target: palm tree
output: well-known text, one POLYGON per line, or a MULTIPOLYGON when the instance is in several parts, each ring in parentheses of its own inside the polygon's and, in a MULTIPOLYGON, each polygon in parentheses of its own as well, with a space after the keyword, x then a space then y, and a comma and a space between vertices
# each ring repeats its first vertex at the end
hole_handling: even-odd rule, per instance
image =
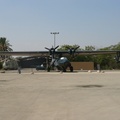
MULTIPOLYGON (((9 42, 9 41, 5 39, 7 38, 1 37, 0 37, 0 51, 13 51, 11 47, 12 46, 9 42)), ((4 55, 0 56, 1 59, 9 58, 9 56, 2 56, 4 55)))
POLYGON ((12 46, 9 42, 9 41, 5 39, 7 38, 1 37, 0 37, 0 51, 13 51, 11 47, 12 46))

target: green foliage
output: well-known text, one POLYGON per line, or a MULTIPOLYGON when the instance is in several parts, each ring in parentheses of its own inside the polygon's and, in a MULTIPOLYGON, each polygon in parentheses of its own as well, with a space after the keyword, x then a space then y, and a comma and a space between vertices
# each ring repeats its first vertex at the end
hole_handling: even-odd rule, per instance
MULTIPOLYGON (((0 37, 0 51, 13 51, 11 47, 12 46, 9 42, 8 39, 7 41, 5 37, 0 37)), ((2 55, 4 56, 0 56, 1 59, 4 59, 10 56, 6 56, 2 55)))
POLYGON ((120 50, 120 41, 118 44, 109 46, 109 47, 102 48, 99 50, 120 50))
MULTIPOLYGON (((115 59, 114 60, 115 56, 115 53, 114 55, 110 54, 108 55, 102 55, 98 56, 98 59, 97 60, 101 59, 100 62, 101 68, 104 69, 120 69, 120 63, 117 63, 115 59)), ((102 48, 99 50, 120 50, 120 41, 118 44, 109 46, 109 47, 102 48)))
POLYGON ((85 46, 85 50, 92 51, 96 50, 95 49, 95 47, 93 46, 85 46))
POLYGON ((57 50, 60 51, 69 50, 67 49, 73 46, 70 45, 63 45, 57 50))
MULTIPOLYGON (((70 48, 75 48, 79 46, 80 45, 63 45, 58 49, 56 50, 60 51, 64 51, 69 49, 70 48)), ((76 49, 79 50, 83 50, 80 48, 76 49)))
POLYGON ((0 51, 13 51, 11 47, 12 46, 9 42, 9 41, 5 39, 7 38, 1 37, 0 37, 0 51))

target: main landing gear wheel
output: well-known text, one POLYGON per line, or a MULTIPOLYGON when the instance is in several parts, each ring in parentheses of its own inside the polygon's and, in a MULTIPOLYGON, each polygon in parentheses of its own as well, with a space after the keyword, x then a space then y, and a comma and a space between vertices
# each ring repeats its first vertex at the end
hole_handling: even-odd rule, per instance
POLYGON ((70 66, 70 72, 73 72, 73 68, 74 67, 70 66))
POLYGON ((63 66, 62 68, 62 72, 66 72, 66 70, 63 66))

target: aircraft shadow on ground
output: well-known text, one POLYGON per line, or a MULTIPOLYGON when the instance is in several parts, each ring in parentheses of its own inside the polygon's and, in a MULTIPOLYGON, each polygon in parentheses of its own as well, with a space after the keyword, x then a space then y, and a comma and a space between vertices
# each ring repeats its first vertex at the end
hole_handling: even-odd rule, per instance
POLYGON ((0 82, 9 82, 11 80, 0 80, 0 82))
POLYGON ((0 82, 7 82, 7 80, 0 80, 0 82))
POLYGON ((100 88, 104 86, 102 85, 77 85, 74 87, 81 88, 100 88))

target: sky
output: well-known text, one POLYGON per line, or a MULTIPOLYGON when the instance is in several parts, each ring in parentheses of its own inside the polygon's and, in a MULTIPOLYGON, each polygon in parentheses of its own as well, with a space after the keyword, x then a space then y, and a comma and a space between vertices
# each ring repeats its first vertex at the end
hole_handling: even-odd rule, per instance
POLYGON ((45 50, 45 47, 51 48, 54 44, 54 35, 50 32, 60 32, 56 36, 55 43, 56 47, 58 45, 78 45, 82 48, 91 45, 97 48, 107 47, 111 45, 114 45, 120 42, 120 0, 0 0, 0 37, 6 37, 10 44, 11 44, 14 51, 36 51, 45 50))

